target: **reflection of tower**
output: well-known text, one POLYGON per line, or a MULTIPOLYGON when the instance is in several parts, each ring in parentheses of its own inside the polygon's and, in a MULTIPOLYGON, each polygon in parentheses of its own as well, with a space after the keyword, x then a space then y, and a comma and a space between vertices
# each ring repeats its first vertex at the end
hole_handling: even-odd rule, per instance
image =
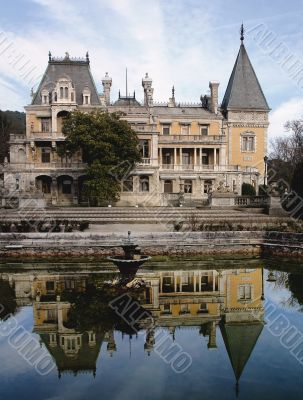
POLYGON ((236 380, 236 391, 238 394, 239 388, 239 382, 240 378, 263 329, 264 323, 264 310, 262 302, 263 292, 263 271, 260 267, 256 269, 241 269, 226 271, 225 276, 226 280, 225 285, 226 290, 225 307, 222 320, 220 324, 220 328, 225 345, 234 373, 236 380))
POLYGON ((113 355, 113 353, 117 351, 116 342, 115 344, 114 333, 112 329, 108 334, 108 339, 107 350, 111 358, 113 355))
POLYGON ((155 333, 154 328, 150 328, 152 329, 148 329, 146 333, 146 340, 144 346, 144 350, 147 352, 148 356, 150 355, 151 351, 152 351, 155 344, 155 339, 154 337, 155 333))

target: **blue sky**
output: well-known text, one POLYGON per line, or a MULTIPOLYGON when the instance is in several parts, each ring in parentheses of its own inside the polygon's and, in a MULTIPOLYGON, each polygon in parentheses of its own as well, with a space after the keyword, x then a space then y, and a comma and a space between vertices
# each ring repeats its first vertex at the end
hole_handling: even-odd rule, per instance
POLYGON ((73 56, 85 56, 87 49, 90 54, 92 72, 98 88, 102 92, 101 80, 107 70, 113 79, 112 98, 116 98, 119 88, 124 92, 125 82, 125 67, 128 68, 129 90, 136 90, 138 100, 143 98, 141 80, 146 71, 153 78, 154 96, 156 101, 167 101, 170 96, 172 84, 175 86, 177 101, 198 102, 201 94, 207 93, 209 80, 218 80, 221 101, 240 45, 239 30, 242 20, 246 28, 245 45, 271 109, 270 137, 284 134, 283 124, 286 120, 301 117, 303 108, 303 89, 287 70, 283 68, 271 53, 271 49, 262 44, 257 32, 259 26, 274 37, 272 46, 282 44, 295 61, 303 67, 303 30, 302 26, 303 0, 252 1, 248 0, 207 0, 63 0, 1 0, 0 29, 0 109, 21 109, 30 102, 30 89, 37 84, 47 64, 49 50, 56 56, 63 56, 66 50, 73 56), (26 76, 26 71, 32 71, 26 76))

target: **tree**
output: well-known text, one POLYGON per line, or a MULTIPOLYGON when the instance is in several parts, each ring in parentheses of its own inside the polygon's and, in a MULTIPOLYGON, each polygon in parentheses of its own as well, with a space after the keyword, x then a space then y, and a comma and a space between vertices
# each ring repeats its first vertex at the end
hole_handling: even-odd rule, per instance
POLYGON ((254 187, 251 184, 247 183, 243 183, 242 186, 242 195, 245 196, 254 196, 256 195, 256 191, 254 187))
POLYGON ((83 160, 87 165, 87 179, 85 183, 86 194, 90 200, 90 204, 99 205, 104 205, 119 200, 120 181, 126 178, 137 162, 141 160, 138 137, 127 121, 120 119, 121 114, 96 111, 89 113, 84 113, 77 111, 73 111, 65 120, 62 131, 66 137, 66 141, 62 147, 58 151, 60 155, 66 154, 70 156, 81 151, 83 160))
POLYGON ((275 181, 282 180, 286 182, 288 186, 292 188, 292 183, 295 172, 303 161, 303 120, 295 120, 289 121, 285 124, 285 130, 290 133, 285 137, 274 138, 271 143, 272 151, 270 155, 269 168, 269 181, 271 178, 275 181))
POLYGON ((17 111, 0 111, 0 164, 3 163, 5 157, 8 157, 9 153, 9 133, 21 134, 25 134, 25 114, 17 111))

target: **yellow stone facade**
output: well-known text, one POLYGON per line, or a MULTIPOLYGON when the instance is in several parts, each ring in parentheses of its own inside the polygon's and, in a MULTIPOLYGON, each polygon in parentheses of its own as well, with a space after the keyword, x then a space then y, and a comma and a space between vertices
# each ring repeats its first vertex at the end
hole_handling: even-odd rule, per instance
POLYGON ((110 112, 121 112, 137 133, 142 153, 142 161, 121 183, 121 196, 117 206, 194 206, 207 204, 211 193, 220 187, 234 195, 240 195, 243 182, 252 184, 256 189, 264 180, 264 157, 267 152, 268 105, 242 43, 222 104, 219 104, 219 82, 209 82, 210 94, 202 96, 197 103, 187 104, 177 101, 174 87, 171 96, 166 103, 155 103, 153 96, 152 80, 147 74, 142 80, 144 103, 137 102, 135 95, 125 94, 112 103, 111 94, 112 80, 107 73, 102 81, 103 93, 99 95, 91 75, 88 55, 83 60, 66 57, 60 59, 49 56, 48 67, 37 91, 33 94, 32 103, 26 107, 26 137, 12 134, 10 144, 10 163, 5 172, 6 190, 17 191, 21 195, 28 193, 42 198, 46 205, 59 205, 87 204, 87 200, 83 194, 86 167, 79 154, 61 159, 56 151, 65 139, 61 129, 65 118, 73 109, 87 112, 98 109, 110 112))

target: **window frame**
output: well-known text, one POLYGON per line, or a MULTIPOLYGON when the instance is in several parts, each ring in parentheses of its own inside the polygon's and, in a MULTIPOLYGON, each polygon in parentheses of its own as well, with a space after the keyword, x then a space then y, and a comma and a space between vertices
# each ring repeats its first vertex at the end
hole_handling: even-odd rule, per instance
POLYGON ((242 133, 240 138, 241 142, 240 144, 241 148, 241 152, 246 153, 252 153, 256 152, 256 134, 253 132, 244 132, 246 133, 242 133))
POLYGON ((41 150, 41 163, 45 164, 49 164, 51 161, 51 148, 49 147, 42 147, 41 150), (46 158, 44 157, 49 156, 46 158))
POLYGON ((163 123, 162 126, 162 135, 168 136, 169 134, 170 136, 171 130, 171 124, 167 123, 163 123), (166 129, 168 129, 168 133, 164 133, 165 128, 166 129))

